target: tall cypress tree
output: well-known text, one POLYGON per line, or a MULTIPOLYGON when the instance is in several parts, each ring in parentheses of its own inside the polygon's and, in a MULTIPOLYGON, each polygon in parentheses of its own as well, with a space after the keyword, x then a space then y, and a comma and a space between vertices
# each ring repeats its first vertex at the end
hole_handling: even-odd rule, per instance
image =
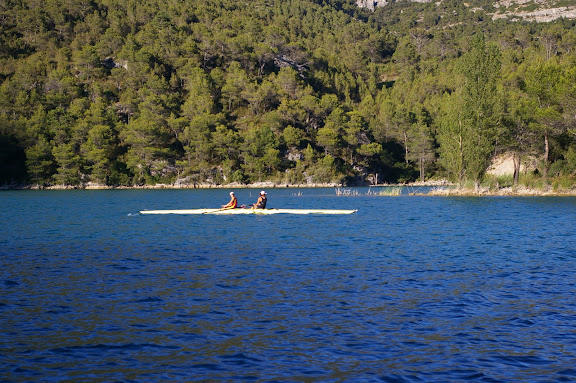
POLYGON ((490 162, 498 136, 497 128, 502 118, 502 101, 498 89, 501 68, 500 53, 497 47, 493 45, 487 45, 483 35, 477 35, 473 41, 471 50, 463 57, 460 68, 465 80, 462 94, 464 118, 468 132, 466 164, 468 177, 477 184, 481 179, 490 162))
POLYGON ((463 82, 459 90, 456 94, 458 109, 451 108, 451 117, 444 119, 444 124, 440 124, 443 130, 439 137, 444 158, 450 157, 459 162, 454 168, 458 174, 458 181, 471 180, 477 186, 482 179, 491 159, 498 137, 498 128, 502 115, 502 102, 498 86, 501 65, 498 47, 491 45, 487 45, 483 35, 477 35, 472 42, 470 51, 465 54, 459 62, 458 71, 461 75, 463 82), (457 136, 449 132, 458 132, 457 136), (460 155, 454 157, 455 153, 460 155))

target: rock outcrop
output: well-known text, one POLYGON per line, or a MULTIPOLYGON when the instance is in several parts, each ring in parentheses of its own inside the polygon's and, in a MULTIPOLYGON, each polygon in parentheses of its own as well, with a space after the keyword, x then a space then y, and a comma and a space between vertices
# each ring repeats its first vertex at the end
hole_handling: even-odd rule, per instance
MULTIPOLYGON (((560 18, 571 19, 576 19, 576 5, 566 5, 564 1, 561 6, 557 0, 506 0, 502 1, 495 1, 493 5, 497 11, 491 15, 493 19, 498 19, 507 18, 513 20, 521 20, 541 22, 549 22, 560 18)), ((427 3, 435 0, 356 0, 358 7, 366 8, 373 10, 377 7, 382 7, 394 2, 406 1, 410 2, 427 3)), ((443 0, 437 2, 439 3, 443 0)))
POLYGON ((383 6, 387 5, 390 2, 387 0, 357 0, 356 2, 359 7, 363 8, 367 8, 373 11, 376 7, 383 6))

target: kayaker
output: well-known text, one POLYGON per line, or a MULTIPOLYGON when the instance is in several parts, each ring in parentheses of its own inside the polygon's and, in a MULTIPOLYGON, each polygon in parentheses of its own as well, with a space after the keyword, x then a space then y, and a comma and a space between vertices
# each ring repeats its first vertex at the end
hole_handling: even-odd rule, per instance
POLYGON ((267 193, 265 191, 261 191, 259 197, 257 201, 257 203, 252 205, 252 208, 257 209, 265 209, 267 201, 267 196, 266 198, 267 193))
POLYGON ((236 197, 235 196, 234 192, 230 192, 231 199, 229 203, 225 205, 222 205, 222 209, 233 209, 237 207, 238 202, 236 197))

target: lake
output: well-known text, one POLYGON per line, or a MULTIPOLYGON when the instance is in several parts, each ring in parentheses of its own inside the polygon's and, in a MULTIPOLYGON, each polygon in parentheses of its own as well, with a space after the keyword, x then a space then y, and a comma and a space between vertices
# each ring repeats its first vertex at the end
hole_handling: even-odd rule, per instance
MULTIPOLYGON (((333 188, 312 189, 268 189, 268 207, 342 209, 359 209, 353 215, 140 215, 139 210, 219 207, 229 201, 228 189, 196 190, 114 190, 8 191, 0 192, 0 382, 149 382, 153 381, 194 382, 445 382, 576 381, 576 197, 488 197, 376 196, 359 187, 348 196, 339 196, 333 188)), ((258 189, 236 189, 240 204, 255 203, 258 189)))

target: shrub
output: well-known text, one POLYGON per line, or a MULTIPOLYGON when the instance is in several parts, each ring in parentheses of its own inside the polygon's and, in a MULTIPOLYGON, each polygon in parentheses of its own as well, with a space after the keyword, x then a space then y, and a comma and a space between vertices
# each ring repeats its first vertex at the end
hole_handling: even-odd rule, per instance
POLYGON ((542 177, 538 174, 531 172, 520 175, 519 182, 519 184, 524 186, 528 188, 535 188, 535 189, 544 187, 544 181, 542 177))

